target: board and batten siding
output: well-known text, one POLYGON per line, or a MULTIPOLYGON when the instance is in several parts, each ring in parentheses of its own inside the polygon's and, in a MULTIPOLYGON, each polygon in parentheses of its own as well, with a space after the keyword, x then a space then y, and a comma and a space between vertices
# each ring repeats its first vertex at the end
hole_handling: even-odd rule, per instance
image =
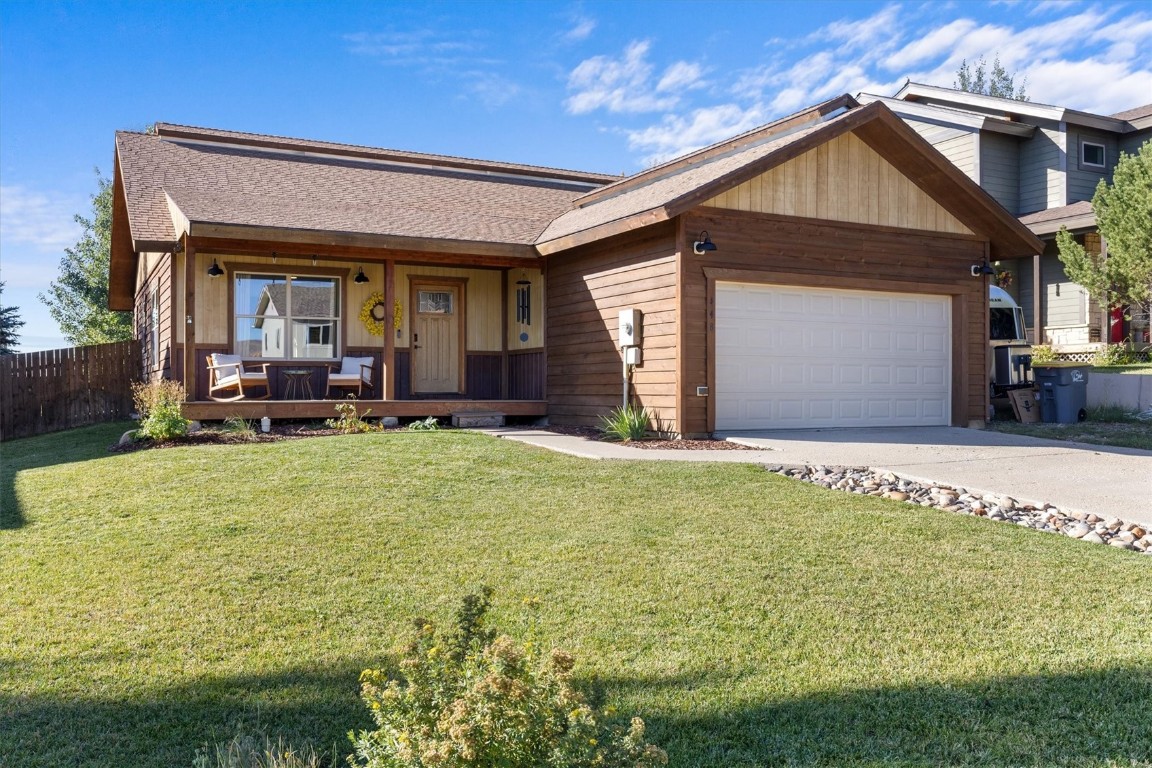
POLYGON ((673 431, 678 431, 676 411, 678 304, 674 223, 668 222, 550 257, 547 273, 547 392, 549 419, 556 424, 596 426, 602 417, 623 403, 622 356, 618 344, 618 316, 621 309, 632 308, 642 310, 642 364, 633 371, 632 403, 649 409, 673 431))
POLYGON ((1031 138, 1023 140, 1020 145, 1019 175, 1019 199, 1017 216, 1051 208, 1060 207, 1066 204, 1065 179, 1066 170, 1064 153, 1066 137, 1057 124, 1042 121, 1042 125, 1035 131, 1031 138))
POLYGON ((709 200, 704 205, 718 208, 866 224, 881 225, 959 234, 971 234, 971 230, 851 132, 829 141, 709 200))
POLYGON ((1019 140, 1013 137, 984 131, 980 138, 980 177, 977 183, 1011 213, 1016 216, 1018 210, 1020 178, 1019 163, 1019 140))
POLYGON ((396 347, 409 347, 411 314, 408 302, 411 276, 463 278, 467 280, 467 292, 465 306, 466 348, 468 352, 498 352, 502 350, 502 335, 503 331, 502 310, 504 271, 496 269, 481 269, 412 265, 396 265, 395 270, 396 297, 403 303, 403 323, 396 340, 396 347))
POLYGON ((1097 184, 1102 179, 1110 184, 1117 159, 1117 141, 1115 135, 1087 130, 1078 127, 1070 126, 1067 134, 1068 160, 1067 189, 1067 203, 1090 200, 1094 196, 1097 184), (1105 167, 1101 169, 1082 164, 1082 142, 1104 145, 1105 149, 1105 167))
POLYGON ((928 232, 701 207, 682 217, 681 300, 683 322, 680 391, 681 432, 689 437, 711 431, 709 397, 697 396, 697 387, 710 386, 709 340, 714 333, 709 279, 743 282, 944 295, 951 296, 953 335, 951 424, 963 426, 986 419, 986 322, 984 284, 970 276, 970 266, 982 259, 986 242, 975 236, 928 232), (691 239, 701 230, 708 230, 719 250, 699 256, 691 252, 691 239))
POLYGON ((1086 293, 1083 288, 1069 279, 1064 270, 1064 266, 1057 255, 1047 254, 1042 257, 1042 273, 1045 277, 1045 286, 1044 304, 1046 311, 1046 329, 1084 326, 1087 322, 1086 312, 1087 306, 1086 293))

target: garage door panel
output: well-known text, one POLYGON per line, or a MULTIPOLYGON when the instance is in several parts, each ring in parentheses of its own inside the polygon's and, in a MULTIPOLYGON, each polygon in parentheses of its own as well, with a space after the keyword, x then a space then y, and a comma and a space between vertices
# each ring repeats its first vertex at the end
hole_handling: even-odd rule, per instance
POLYGON ((823 289, 718 283, 716 290, 716 429, 743 429, 796 427, 936 425, 949 423, 951 376, 950 301, 948 297, 823 289))

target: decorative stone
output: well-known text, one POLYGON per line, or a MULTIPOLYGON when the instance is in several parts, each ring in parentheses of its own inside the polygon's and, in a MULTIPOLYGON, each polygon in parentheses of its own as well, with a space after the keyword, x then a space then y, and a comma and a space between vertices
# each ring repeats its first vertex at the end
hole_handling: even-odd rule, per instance
POLYGON ((900 491, 889 491, 882 496, 885 498, 897 501, 905 501, 910 497, 907 493, 900 491))
POLYGON ((1083 523, 1075 523, 1070 525, 1066 525, 1062 531, 1064 534, 1072 538, 1082 538, 1087 535, 1091 531, 1090 527, 1083 523))
POLYGON ((1093 530, 1080 539, 1083 541, 1094 543, 1103 544, 1104 542, 1103 538, 1099 534, 1094 531, 1093 530))

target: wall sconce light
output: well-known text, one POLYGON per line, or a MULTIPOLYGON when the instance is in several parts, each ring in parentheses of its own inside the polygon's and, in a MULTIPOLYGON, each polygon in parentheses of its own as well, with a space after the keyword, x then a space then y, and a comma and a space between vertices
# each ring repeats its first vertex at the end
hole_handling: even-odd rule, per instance
POLYGON ((354 282, 358 284, 362 284, 370 282, 369 278, 365 275, 363 271, 362 266, 359 266, 358 272, 354 278, 354 282))
POLYGON ((220 276, 224 274, 224 270, 220 267, 216 259, 214 258, 213 262, 207 271, 207 273, 211 278, 215 278, 220 276))
POLYGON ((990 276, 994 276, 996 273, 995 269, 989 264, 987 260, 985 260, 980 264, 971 265, 970 269, 972 277, 990 276))
POLYGON ((697 255, 702 255, 707 252, 718 251, 717 247, 711 240, 708 232, 705 230, 700 233, 699 240, 695 241, 693 245, 693 253, 697 255))

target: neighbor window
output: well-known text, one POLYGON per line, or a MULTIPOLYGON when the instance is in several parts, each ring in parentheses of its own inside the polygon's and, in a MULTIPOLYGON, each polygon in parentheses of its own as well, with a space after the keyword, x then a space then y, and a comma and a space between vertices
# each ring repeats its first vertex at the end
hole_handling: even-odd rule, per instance
POLYGON ((235 280, 235 353, 250 358, 295 359, 334 359, 338 356, 340 324, 340 283, 338 278, 237 273, 235 280))
POLYGON ((1101 144, 1086 142, 1081 143, 1081 164, 1086 167, 1101 168, 1105 168, 1105 146, 1101 144))

